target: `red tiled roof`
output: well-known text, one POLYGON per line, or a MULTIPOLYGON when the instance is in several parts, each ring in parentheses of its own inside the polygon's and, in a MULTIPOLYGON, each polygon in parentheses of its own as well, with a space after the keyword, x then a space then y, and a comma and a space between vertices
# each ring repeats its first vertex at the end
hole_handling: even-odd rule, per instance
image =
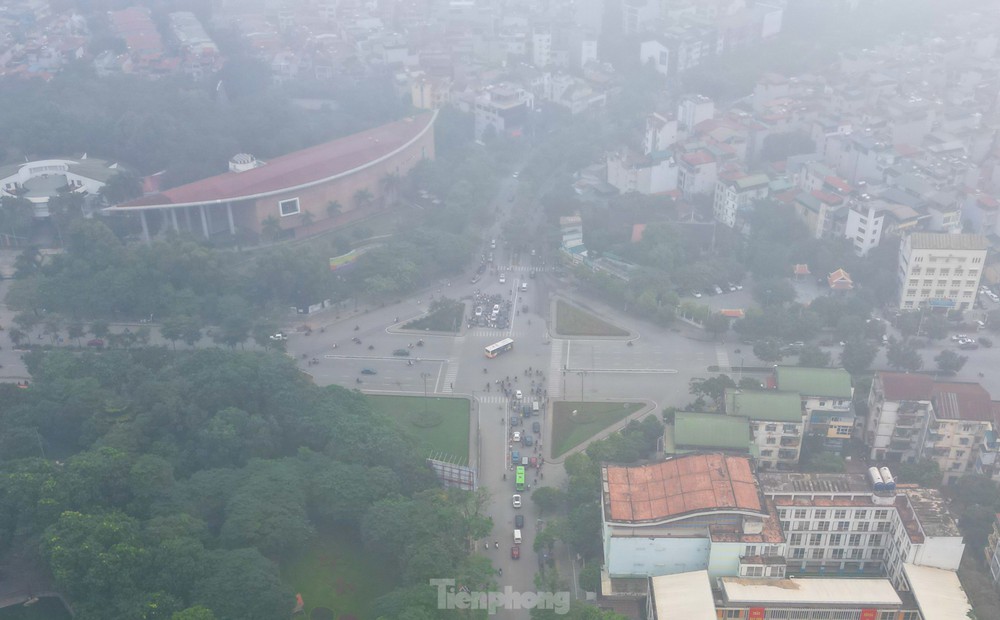
POLYGON ((828 205, 837 205, 843 203, 843 197, 828 192, 824 192, 820 190, 813 190, 811 193, 814 197, 828 205))
POLYGON ((194 205, 244 199, 277 193, 294 188, 314 184, 358 169, 390 155, 407 145, 431 128, 436 113, 425 113, 272 159, 259 167, 239 173, 229 172, 176 187, 157 194, 145 196, 116 207, 124 209, 157 205, 194 205))
POLYGON ((844 180, 835 176, 827 176, 824 180, 825 183, 843 192, 848 193, 854 191, 854 188, 844 180))
POLYGON ((877 374, 882 383, 882 388, 885 399, 890 401, 917 400, 929 401, 933 393, 933 379, 927 375, 890 372, 882 371, 877 374))
POLYGON ((608 508, 606 513, 610 521, 633 522, 658 521, 695 512, 719 510, 740 510, 766 514, 766 509, 762 507, 755 478, 751 470, 749 457, 727 456, 719 454, 692 454, 649 465, 632 467, 608 465, 605 469, 607 489, 604 500, 608 508))
POLYGON ((714 158, 708 151, 700 150, 695 152, 686 154, 682 156, 683 161, 691 165, 696 166, 707 164, 714 161, 714 158))
POLYGON ((976 421, 993 421, 993 405, 989 394, 979 383, 949 382, 935 382, 933 386, 933 399, 935 416, 940 419, 956 419, 976 421))
POLYGON ((794 264, 793 271, 794 275, 809 275, 810 271, 808 265, 809 264, 794 264))

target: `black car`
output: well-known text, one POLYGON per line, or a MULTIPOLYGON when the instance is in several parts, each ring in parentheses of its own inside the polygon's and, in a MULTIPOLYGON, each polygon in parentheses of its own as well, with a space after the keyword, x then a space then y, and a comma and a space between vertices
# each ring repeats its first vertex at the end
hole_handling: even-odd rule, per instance
POLYGON ((361 374, 368 375, 373 375, 377 374, 377 371, 371 368, 364 368, 361 370, 361 374))
POLYGON ((540 422, 536 421, 532 423, 532 432, 536 433, 540 433, 540 422))
POLYGON ((524 527, 524 518, 523 514, 516 514, 515 517, 515 528, 520 529, 524 527))

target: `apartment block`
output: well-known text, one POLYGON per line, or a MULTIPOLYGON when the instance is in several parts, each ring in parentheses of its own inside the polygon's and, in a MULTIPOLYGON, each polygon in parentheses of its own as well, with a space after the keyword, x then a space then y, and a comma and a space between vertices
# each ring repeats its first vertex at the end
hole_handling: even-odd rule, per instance
POLYGON ((738 219, 745 219, 747 211, 751 210, 756 201, 768 197, 770 178, 764 174, 748 174, 741 169, 728 172, 720 173, 718 181, 715 188, 713 210, 715 220, 731 228, 736 227, 738 219))
POLYGON ((915 488, 875 491, 871 483, 863 474, 810 474, 763 472, 758 475, 762 491, 777 509, 782 531, 786 537, 788 574, 807 574, 884 575, 898 588, 903 582, 903 564, 910 563, 953 571, 958 568, 965 545, 955 522, 948 512, 942 496, 936 490, 915 488))
POLYGON ((724 397, 726 415, 739 416, 749 419, 752 437, 758 457, 756 466, 761 470, 768 470, 772 469, 789 470, 796 468, 799 460, 805 425, 805 415, 801 406, 801 399, 798 393, 769 390, 763 391, 749 391, 727 390, 724 397))
POLYGON ((912 233, 904 238, 901 244, 898 265, 899 305, 901 309, 929 308, 966 310, 973 307, 987 257, 988 241, 984 236, 976 234, 912 233))
POLYGON ((777 366, 774 372, 774 384, 777 389, 784 392, 795 392, 799 394, 806 422, 805 434, 824 437, 827 449, 839 450, 845 441, 852 436, 856 421, 852 403, 854 391, 851 382, 850 374, 842 368, 815 368, 784 366, 777 366))
POLYGON ((869 415, 865 431, 865 439, 870 451, 870 458, 879 462, 913 462, 926 457, 935 460, 943 473, 945 483, 951 483, 971 470, 993 476, 992 459, 984 459, 983 452, 988 452, 991 439, 995 442, 994 423, 994 405, 988 392, 978 383, 950 382, 936 382, 930 376, 878 371, 874 378, 868 400, 869 415))

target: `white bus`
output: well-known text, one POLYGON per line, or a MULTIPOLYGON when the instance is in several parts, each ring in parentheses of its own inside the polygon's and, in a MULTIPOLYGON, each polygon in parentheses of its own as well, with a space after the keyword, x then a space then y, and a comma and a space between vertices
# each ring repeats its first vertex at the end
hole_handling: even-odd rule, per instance
POLYGON ((507 338, 494 344, 490 345, 485 348, 485 354, 487 358, 493 358, 502 353, 512 349, 514 343, 513 339, 507 338))

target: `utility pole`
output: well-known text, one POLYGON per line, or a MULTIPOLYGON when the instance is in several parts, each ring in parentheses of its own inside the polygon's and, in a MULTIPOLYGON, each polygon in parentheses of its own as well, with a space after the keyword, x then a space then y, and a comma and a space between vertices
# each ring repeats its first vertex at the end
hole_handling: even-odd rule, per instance
POLYGON ((424 400, 425 406, 425 414, 428 408, 427 395, 427 380, 430 375, 426 372, 421 372, 420 376, 422 377, 423 383, 424 389, 423 387, 425 402, 424 400))

